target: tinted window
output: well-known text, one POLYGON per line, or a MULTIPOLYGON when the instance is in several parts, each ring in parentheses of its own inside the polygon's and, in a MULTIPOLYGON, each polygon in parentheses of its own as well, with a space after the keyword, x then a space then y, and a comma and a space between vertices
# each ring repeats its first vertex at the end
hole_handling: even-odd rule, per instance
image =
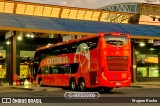
POLYGON ((79 41, 64 45, 61 45, 56 47, 48 48, 43 50, 37 51, 34 58, 39 57, 40 57, 39 61, 40 61, 44 58, 48 57, 49 56, 58 55, 71 53, 75 53, 78 46, 82 43, 86 43, 88 45, 89 49, 90 50, 91 50, 97 47, 98 43, 99 37, 95 37, 97 38, 86 39, 86 40, 79 41))
POLYGON ((34 59, 39 58, 39 61, 44 58, 48 56, 49 55, 51 55, 51 51, 50 48, 46 48, 48 49, 45 49, 37 51, 36 52, 34 56, 34 59))
POLYGON ((42 74, 41 68, 37 73, 38 74, 42 74))
POLYGON ((114 35, 107 34, 103 37, 105 38, 105 42, 110 45, 115 46, 122 46, 128 43, 128 37, 124 35, 116 35, 118 36, 114 35))
POLYGON ((40 68, 42 69, 41 70, 42 74, 50 74, 50 70, 48 66, 44 66, 40 68))
POLYGON ((70 64, 66 64, 65 66, 64 64, 64 70, 66 74, 70 74, 71 73, 71 69, 70 64))
POLYGON ((45 65, 45 67, 41 67, 42 74, 50 74, 48 73, 53 74, 73 74, 77 72, 78 70, 79 64, 78 63, 74 63, 72 64, 65 64, 61 65, 51 66, 46 67, 45 65))
POLYGON ((51 66, 50 68, 51 72, 51 74, 58 74, 58 67, 51 66))
POLYGON ((65 74, 64 67, 62 66, 63 67, 59 67, 58 70, 58 74, 65 74))
POLYGON ((95 37, 97 38, 93 38, 85 40, 79 42, 79 44, 84 43, 86 43, 88 45, 89 49, 90 50, 91 50, 97 47, 98 43, 99 37, 95 37))
POLYGON ((79 64, 77 63, 73 63, 75 64, 70 64, 71 70, 71 72, 72 74, 77 73, 79 66, 79 64))

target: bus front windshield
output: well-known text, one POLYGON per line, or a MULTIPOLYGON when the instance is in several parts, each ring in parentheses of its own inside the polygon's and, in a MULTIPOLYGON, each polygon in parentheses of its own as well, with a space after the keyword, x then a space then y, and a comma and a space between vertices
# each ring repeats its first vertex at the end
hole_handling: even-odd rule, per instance
POLYGON ((128 37, 127 36, 123 34, 119 35, 105 34, 104 39, 105 37, 105 42, 110 45, 113 46, 123 46, 127 44, 128 42, 128 37))

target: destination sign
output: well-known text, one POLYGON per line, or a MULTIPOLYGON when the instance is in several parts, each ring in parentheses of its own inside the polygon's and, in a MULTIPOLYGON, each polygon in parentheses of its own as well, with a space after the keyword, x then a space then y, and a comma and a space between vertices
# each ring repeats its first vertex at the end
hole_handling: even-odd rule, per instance
POLYGON ((115 46, 122 46, 128 43, 128 37, 123 35, 124 36, 116 36, 110 35, 106 35, 105 38, 105 42, 108 44, 115 46))
POLYGON ((119 38, 111 37, 106 40, 108 41, 126 41, 126 39, 124 38, 119 38))

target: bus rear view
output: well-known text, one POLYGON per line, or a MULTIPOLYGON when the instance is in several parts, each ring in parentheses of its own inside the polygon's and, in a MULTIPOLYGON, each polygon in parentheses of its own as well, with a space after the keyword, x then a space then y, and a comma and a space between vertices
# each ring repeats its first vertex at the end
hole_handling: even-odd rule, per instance
POLYGON ((101 56, 100 63, 100 73, 101 77, 99 82, 101 87, 107 87, 111 89, 115 87, 120 87, 129 86, 131 82, 131 74, 130 70, 131 64, 131 51, 129 35, 120 33, 108 33, 104 34, 101 35, 103 35, 103 39, 100 40, 102 46, 100 49, 100 58, 101 56))

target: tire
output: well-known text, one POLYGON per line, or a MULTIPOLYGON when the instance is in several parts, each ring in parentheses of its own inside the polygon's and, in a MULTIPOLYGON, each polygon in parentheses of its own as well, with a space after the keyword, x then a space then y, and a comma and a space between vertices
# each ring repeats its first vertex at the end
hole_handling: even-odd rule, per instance
POLYGON ((79 82, 79 90, 83 92, 84 91, 86 90, 86 87, 84 79, 81 79, 79 82))
POLYGON ((42 79, 39 79, 38 81, 38 85, 40 86, 44 86, 42 84, 42 79))
POLYGON ((76 90, 76 80, 75 79, 71 79, 70 82, 70 89, 72 90, 76 90))

